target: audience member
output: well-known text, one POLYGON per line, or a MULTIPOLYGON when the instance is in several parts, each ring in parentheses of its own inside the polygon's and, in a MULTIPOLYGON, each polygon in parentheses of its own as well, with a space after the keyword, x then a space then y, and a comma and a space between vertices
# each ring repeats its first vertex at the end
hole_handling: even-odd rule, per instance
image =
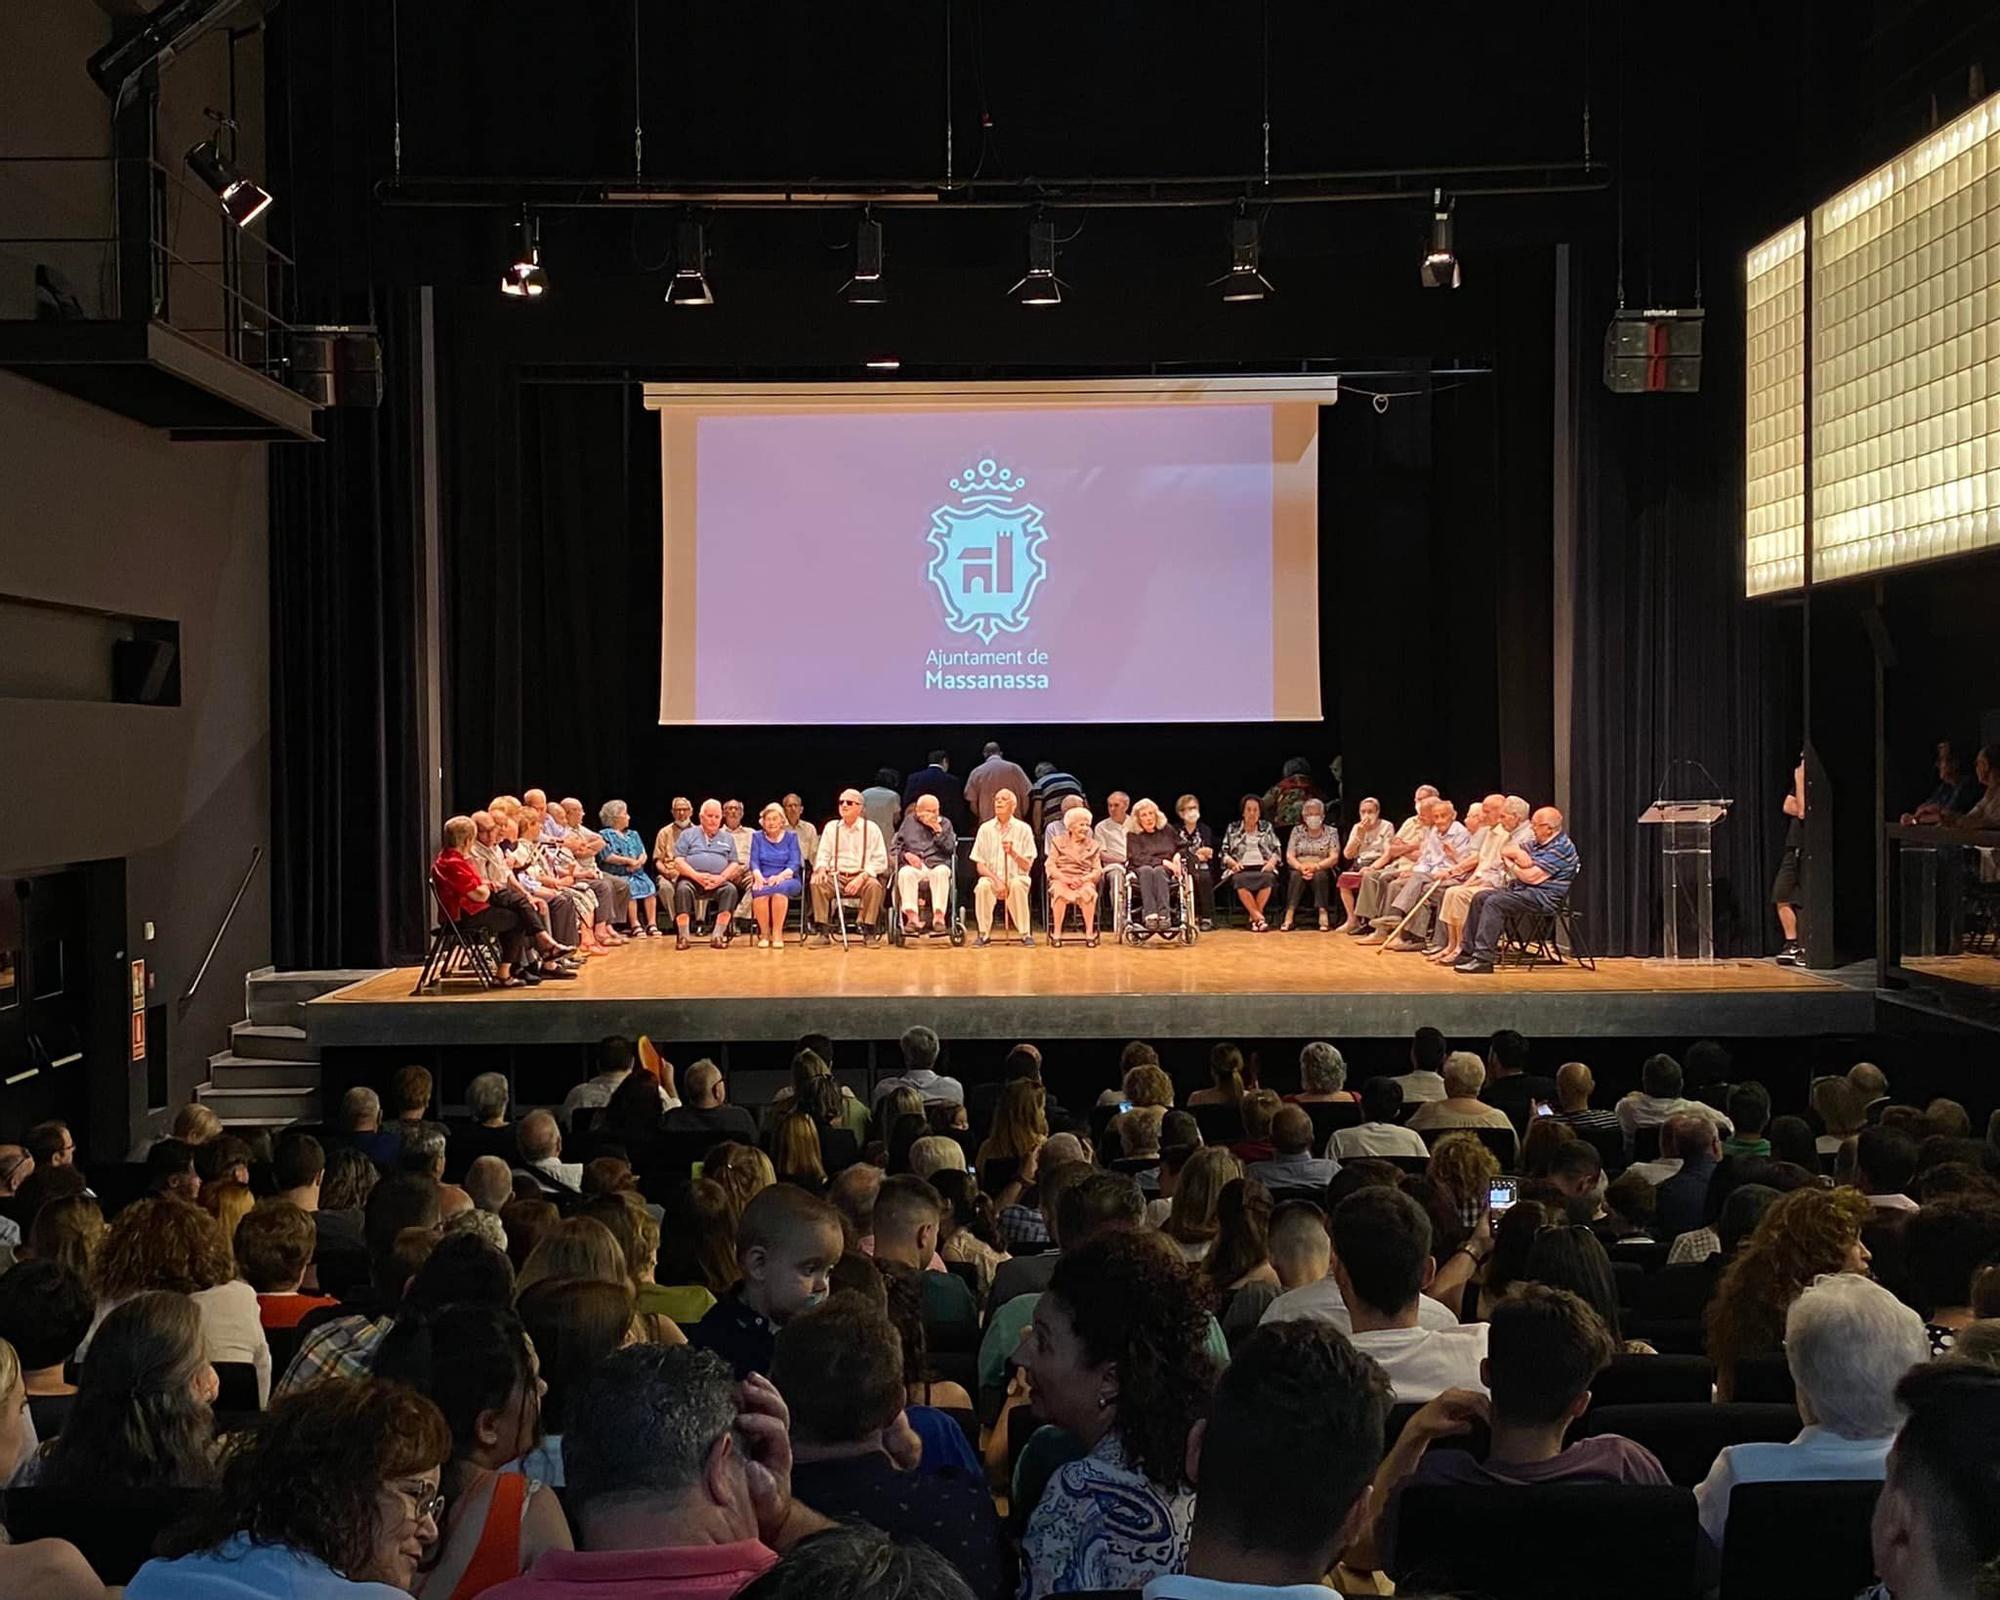
POLYGON ((1295 1323, 1261 1329, 1243 1344, 1219 1380, 1206 1418, 1193 1432, 1189 1448, 1190 1473, 1199 1490, 1183 1575, 1166 1573, 1147 1584, 1143 1600, 1247 1600, 1327 1593, 1321 1586, 1341 1554, 1362 1532, 1370 1507, 1369 1483, 1379 1459, 1391 1395, 1380 1369, 1334 1329, 1295 1323))
POLYGON ((514 1159, 518 1149, 517 1132, 507 1116, 510 1106, 511 1092, 507 1077, 496 1070, 476 1074, 465 1086, 464 1099, 471 1121, 456 1127, 451 1135, 458 1161, 466 1163, 482 1157, 495 1157, 505 1162, 514 1159))
POLYGON ((874 1257, 879 1264, 903 1266, 917 1275, 925 1324, 932 1326, 948 1325, 977 1328, 977 1306, 971 1291, 962 1280, 946 1272, 930 1269, 936 1255, 943 1202, 937 1191, 923 1178, 907 1174, 888 1178, 880 1187, 874 1213, 874 1257))
POLYGON ((1250 1164, 1246 1174, 1273 1190, 1323 1189, 1338 1170, 1339 1162, 1331 1157, 1315 1157, 1311 1152, 1314 1130, 1310 1115, 1299 1105, 1285 1105, 1277 1111, 1271 1122, 1271 1142, 1274 1152, 1271 1158, 1250 1164))
POLYGON ((1218 1202, 1218 1233, 1214 1244, 1197 1269, 1197 1279, 1205 1284, 1224 1321, 1225 1338, 1232 1321, 1244 1336, 1256 1326, 1262 1313, 1281 1290, 1280 1280, 1269 1254, 1269 1225, 1273 1207, 1270 1191, 1253 1178, 1243 1178, 1226 1185, 1218 1202))
POLYGON ((1789 1443, 1743 1443, 1724 1448, 1696 1493, 1703 1530, 1716 1547, 1723 1545, 1732 1489, 1740 1483, 1833 1479, 1845 1481, 1881 1477, 1901 1416, 1896 1387, 1911 1368, 1927 1361, 1930 1354, 1921 1319, 1880 1286, 1851 1272, 1823 1277, 1805 1288, 1791 1304, 1784 1319, 1784 1351, 1796 1390, 1803 1431, 1789 1443))
POLYGON ((1875 1571, 1898 1600, 1983 1600, 1992 1593, 1996 1565, 2000 1565, 2000 1373, 1960 1362, 1944 1362, 1912 1370, 1897 1387, 1896 1400, 1907 1414, 1888 1458, 1884 1485, 1874 1511, 1871 1529, 1875 1571))
POLYGON ((1448 1093, 1441 1072, 1448 1052, 1444 1035, 1435 1028, 1421 1027, 1413 1034, 1409 1058, 1412 1071, 1395 1078, 1405 1102, 1443 1101, 1448 1093))
POLYGON ((1401 1081, 1391 1077, 1375 1077, 1365 1081, 1359 1095, 1363 1120, 1358 1126, 1335 1130, 1330 1137, 1324 1154, 1338 1162, 1370 1157, 1424 1158, 1428 1152, 1420 1134, 1399 1124, 1404 1098, 1401 1081))
POLYGON ((941 1051, 940 1039, 932 1029, 919 1025, 904 1030, 899 1042, 903 1066, 902 1074, 879 1081, 873 1091, 876 1100, 896 1088, 907 1087, 915 1089, 925 1103, 964 1103, 964 1088, 958 1079, 940 1074, 935 1070, 941 1051))
POLYGON ((186 1294, 151 1290, 125 1300, 102 1322, 83 1368, 75 1401, 60 1433, 29 1467, 29 1480, 40 1486, 84 1492, 202 1487, 213 1481, 213 1404, 220 1388, 217 1373, 203 1353, 201 1316, 186 1294))
POLYGON ((1773 1151, 1766 1133, 1772 1114, 1771 1095, 1763 1084, 1752 1081, 1731 1086, 1726 1103, 1729 1117, 1734 1126, 1734 1135, 1721 1144, 1721 1155, 1735 1157, 1769 1157, 1773 1151))
MULTIPOLYGON (((1333 1277, 1347 1311, 1354 1347, 1378 1361, 1387 1373, 1398 1401, 1426 1401, 1452 1387, 1484 1389, 1479 1369, 1486 1352, 1486 1325, 1441 1328, 1423 1325, 1424 1294, 1438 1270, 1431 1252, 1432 1228, 1422 1208, 1405 1193, 1385 1187, 1369 1187, 1342 1200, 1332 1215, 1333 1277)), ((1283 1296, 1266 1313, 1266 1321, 1285 1320, 1283 1296)))
POLYGON ((727 1103, 727 1085, 719 1066, 705 1058, 692 1063, 684 1077, 684 1095, 681 1105, 666 1114, 663 1127, 670 1134, 703 1134, 713 1138, 755 1142, 757 1135, 754 1121, 747 1109, 727 1103))
POLYGON ((580 1192, 582 1166, 580 1162, 564 1162, 562 1132, 556 1118, 546 1110, 536 1110, 521 1118, 517 1125, 517 1144, 521 1166, 534 1177, 545 1190, 574 1195, 580 1192))
POLYGON ((844 1249, 840 1217, 831 1205, 791 1185, 774 1185, 755 1196, 745 1207, 736 1230, 736 1263, 743 1277, 688 1332, 692 1343, 725 1356, 739 1378, 769 1371, 779 1327, 827 1298, 830 1272, 844 1249))
POLYGON ((1902 1243, 1910 1288, 1924 1320, 1932 1356, 1943 1356, 1952 1352, 1958 1332, 1973 1321, 1972 1283, 1983 1265, 2000 1260, 2000 1199, 1969 1193, 1947 1196, 1925 1203, 1905 1224, 1902 1243))
POLYGON ((1486 1061, 1486 1078, 1480 1097, 1484 1103, 1505 1112, 1518 1137, 1524 1137, 1537 1106, 1548 1107, 1557 1099, 1556 1085, 1546 1077, 1527 1072, 1532 1050, 1526 1038, 1514 1029, 1500 1029, 1491 1036, 1486 1061))
POLYGON ((1678 1112, 1706 1116, 1717 1124, 1719 1133, 1724 1137, 1733 1136, 1734 1126, 1720 1113, 1698 1101, 1683 1097, 1684 1076, 1680 1062, 1661 1052, 1647 1058, 1641 1069, 1641 1088, 1623 1097, 1617 1104, 1616 1113, 1624 1135, 1628 1155, 1633 1152, 1636 1134, 1642 1129, 1661 1125, 1678 1112))
POLYGON ((635 1308, 632 1295, 625 1285, 592 1281, 553 1279, 535 1285, 518 1296, 515 1308, 537 1358, 536 1369, 543 1387, 541 1402, 542 1440, 521 1456, 521 1472, 556 1489, 566 1482, 560 1443, 571 1403, 592 1370, 611 1353, 633 1342, 635 1308))
POLYGON ((1565 1433, 1590 1405, 1592 1384, 1613 1358, 1615 1343, 1591 1308, 1573 1293, 1525 1283, 1494 1308, 1479 1390, 1452 1388, 1431 1399, 1409 1419, 1375 1475, 1376 1542, 1394 1572, 1414 1566, 1413 1553, 1396 1551, 1394 1535, 1398 1496, 1408 1486, 1502 1487, 1559 1483, 1600 1483, 1668 1486, 1668 1475, 1652 1453, 1620 1435, 1602 1434, 1564 1445, 1565 1433), (1466 1433, 1479 1421, 1490 1426, 1490 1442, 1483 1457, 1465 1449, 1430 1449, 1437 1439, 1466 1433))
POLYGON ((1243 1165, 1230 1150, 1216 1145, 1196 1151, 1184 1164, 1174 1191, 1170 1213, 1159 1229, 1189 1263, 1200 1261, 1210 1249, 1218 1232, 1217 1209, 1222 1190, 1231 1182, 1244 1176, 1243 1165))
POLYGON ((1514 1125, 1506 1112, 1479 1099, 1487 1068, 1479 1056, 1469 1051, 1452 1052, 1444 1061, 1441 1074, 1446 1093, 1443 1097, 1423 1102, 1408 1120, 1408 1127, 1420 1132, 1488 1127, 1512 1130, 1514 1125))
POLYGON ((367 1290, 344 1301, 335 1316, 312 1312, 300 1320, 303 1336, 297 1351, 277 1387, 279 1392, 291 1392, 325 1376, 358 1377, 369 1372, 375 1348, 390 1326, 410 1278, 396 1244, 407 1229, 430 1233, 438 1224, 437 1185, 405 1173, 381 1181, 370 1191, 365 1212, 365 1236, 371 1274, 367 1290))
POLYGON ((499 1216, 507 1239, 506 1252, 510 1262, 517 1272, 524 1267, 543 1235, 562 1218, 554 1203, 544 1199, 513 1199, 502 1206, 499 1216))
MULTIPOLYGON (((198 1200, 201 1181, 195 1167, 195 1147, 180 1138, 168 1138, 155 1141, 148 1149, 144 1162, 147 1194, 158 1197, 172 1196, 192 1203, 198 1200)), ((7 1147, 0 1146, 0 1170, 4 1170, 7 1147)), ((0 1242, 5 1242, 4 1233, 0 1233, 0 1242)))
POLYGON ((1707 1194, 1723 1152, 1714 1123, 1706 1116, 1691 1112, 1677 1112, 1665 1122, 1662 1134, 1662 1150, 1670 1143, 1681 1164, 1679 1170, 1658 1185, 1655 1227, 1660 1237, 1667 1239, 1703 1226, 1707 1194))
MULTIPOLYGON (((45 1442, 59 1435, 74 1404, 78 1387, 67 1380, 65 1369, 92 1323, 94 1307, 88 1284, 60 1261, 37 1258, 20 1261, 0 1279, 0 1338, 15 1354, 15 1368, 33 1424, 32 1436, 45 1442)), ((0 1396, 12 1386, 0 1383, 0 1396)), ((12 1412, 0 1418, 2 1426, 12 1412)))
POLYGON ((1286 1098, 1299 1103, 1353 1103, 1360 1097, 1346 1088, 1347 1065, 1340 1051, 1328 1041, 1312 1041, 1302 1047, 1299 1057, 1301 1088, 1300 1093, 1286 1098))
POLYGON ((532 1452, 541 1441, 541 1393, 535 1350, 515 1313, 483 1304, 445 1306, 434 1314, 401 1319, 376 1352, 375 1376, 404 1383, 435 1401, 452 1433, 452 1452, 442 1472, 438 1546, 425 1556, 425 1590, 467 1600, 520 1573, 543 1551, 572 1549, 571 1533, 561 1507, 546 1485, 520 1471, 502 1470, 532 1452))
POLYGON ((300 1287, 311 1264, 316 1239, 312 1217, 284 1199, 263 1200, 237 1225, 232 1243, 237 1269, 256 1294, 259 1319, 265 1330, 295 1328, 303 1316, 317 1308, 336 1304, 334 1297, 304 1293, 300 1287))
POLYGON ((1860 1237, 1867 1213, 1867 1202, 1851 1190, 1806 1188, 1787 1194, 1771 1204, 1751 1235, 1726 1266, 1704 1316, 1707 1352, 1717 1367, 1717 1398, 1732 1399, 1737 1362, 1750 1357, 1781 1352, 1786 1318, 1793 1300, 1818 1277, 1826 1274, 1866 1272, 1870 1256, 1860 1237))
MULTIPOLYGON (((105 1600, 105 1589, 75 1545, 59 1539, 44 1539, 16 1545, 0 1529, 0 1594, 31 1596, 36 1600, 105 1600)), ((5 1340, 0 1338, 0 1482, 12 1482, 34 1448, 36 1436, 29 1405, 23 1404, 25 1394, 19 1356, 5 1340)))
POLYGON ((1859 1090, 1847 1076, 1831 1076, 1814 1080, 1809 1092, 1809 1104, 1824 1130, 1815 1144, 1821 1156, 1831 1157, 1838 1154, 1843 1144, 1857 1135, 1866 1124, 1865 1102, 1859 1090))
POLYGON ((927 1544, 896 1540, 866 1523, 839 1524, 798 1541, 775 1566, 737 1591, 737 1600, 977 1600, 959 1570, 927 1544))
POLYGON ((1771 1159, 1796 1165, 1811 1173, 1818 1173, 1820 1166, 1816 1140, 1810 1123, 1800 1116, 1784 1115, 1772 1118, 1765 1131, 1771 1147, 1771 1159))
POLYGON ((1621 1127, 1617 1111, 1612 1109, 1592 1108, 1590 1101, 1595 1089, 1594 1075, 1588 1065, 1579 1061, 1570 1061, 1559 1066, 1555 1080, 1557 1106, 1551 1113, 1551 1119, 1576 1129, 1607 1131, 1621 1127))
POLYGON ((128 1600, 232 1600, 238 1596, 281 1595, 318 1600, 391 1600, 415 1590, 423 1559, 439 1537, 440 1481, 452 1448, 450 1429, 432 1401, 402 1385, 363 1381, 322 1383, 279 1399, 252 1430, 237 1436, 222 1468, 219 1492, 163 1541, 164 1556, 143 1566, 125 1591, 128 1600))
POLYGON ((591 1372, 574 1398, 563 1439, 567 1502, 576 1514, 580 1549, 546 1551, 525 1574, 486 1591, 492 1600, 565 1600, 574 1595, 626 1592, 653 1600, 710 1600, 733 1593, 777 1563, 778 1553, 831 1524, 791 1496, 790 1416, 776 1389, 760 1376, 741 1383, 713 1351, 641 1345, 612 1353, 591 1372))
POLYGON ((893 1536, 925 1542, 953 1562, 977 1596, 997 1596, 1003 1586, 1000 1526, 984 1484, 976 1475, 914 1471, 922 1449, 905 1418, 906 1392, 903 1344, 893 1323, 859 1294, 844 1293, 788 1323, 778 1336, 771 1378, 790 1410, 794 1492, 823 1515, 869 1522, 893 1536))
POLYGON ((1037 1416, 1076 1435, 1089 1453, 1056 1471, 1029 1517, 1022 1543, 1021 1600, 1075 1591, 1137 1587, 1184 1564, 1195 1496, 1187 1474, 1189 1436, 1207 1405, 1219 1366, 1207 1348, 1208 1324, 1188 1269, 1157 1235, 1122 1231, 1103 1234, 1066 1253, 1035 1309, 1033 1331, 1022 1352, 1037 1416))

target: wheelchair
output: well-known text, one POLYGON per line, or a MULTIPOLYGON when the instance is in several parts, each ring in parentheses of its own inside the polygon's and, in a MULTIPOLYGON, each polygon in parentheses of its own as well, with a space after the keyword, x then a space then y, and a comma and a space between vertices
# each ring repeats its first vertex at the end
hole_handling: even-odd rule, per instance
POLYGON ((1177 940, 1188 947, 1199 939, 1193 884, 1187 872, 1170 875, 1174 888, 1165 926, 1157 931, 1145 927, 1137 872, 1127 870, 1123 879, 1122 928, 1119 935, 1122 942, 1135 946, 1153 938, 1169 943, 1177 940))
POLYGON ((945 908, 945 929, 939 932, 922 914, 929 891, 927 882, 919 885, 917 910, 920 917, 920 930, 913 933, 904 928, 900 870, 892 863, 890 872, 886 914, 889 924, 888 935, 891 945, 899 948, 914 939, 920 941, 946 938, 953 949, 963 947, 967 937, 963 912, 959 902, 957 862, 954 857, 949 876, 948 902, 945 908))

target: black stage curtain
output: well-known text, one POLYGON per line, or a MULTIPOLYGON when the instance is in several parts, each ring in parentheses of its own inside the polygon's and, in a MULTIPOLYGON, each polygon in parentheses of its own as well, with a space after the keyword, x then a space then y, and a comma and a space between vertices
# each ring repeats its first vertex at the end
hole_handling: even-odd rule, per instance
POLYGON ((365 69, 383 44, 377 7, 281 7, 267 23, 266 118, 273 171, 283 175, 272 237, 302 263, 296 290, 309 320, 373 324, 380 330, 387 379, 381 408, 333 408, 320 413, 321 444, 275 445, 270 452, 271 719, 274 955, 282 967, 357 966, 417 958, 428 920, 415 660, 419 582, 414 506, 418 348, 415 291, 368 288, 378 253, 368 191, 386 137, 387 117, 365 69))
MULTIPOLYGON (((1707 780, 1675 762, 1699 762, 1736 808, 1714 833, 1715 928, 1719 955, 1756 955, 1777 946, 1768 893, 1784 831, 1780 805, 1801 737, 1796 611, 1743 599, 1740 469, 1742 414, 1741 350, 1726 338, 1710 338, 1700 394, 1615 396, 1600 380, 1601 340, 1612 306, 1593 293, 1571 307, 1577 386, 1578 525, 1575 576, 1570 830, 1585 860, 1577 894, 1588 936, 1600 953, 1646 955, 1659 951, 1663 891, 1658 837, 1634 819, 1665 787, 1705 789, 1707 780)), ((1710 302, 1710 331, 1740 326, 1740 306, 1710 302)))

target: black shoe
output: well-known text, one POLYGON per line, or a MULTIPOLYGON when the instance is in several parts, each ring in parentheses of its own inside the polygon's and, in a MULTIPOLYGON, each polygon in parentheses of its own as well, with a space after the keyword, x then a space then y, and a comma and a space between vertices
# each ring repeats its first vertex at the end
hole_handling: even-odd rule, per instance
POLYGON ((874 948, 880 941, 882 935, 871 929, 864 932, 863 939, 864 947, 874 948))
POLYGON ((1777 964, 1791 966, 1804 966, 1804 957, 1802 947, 1797 941, 1787 941, 1774 958, 1777 964))
POLYGON ((1213 920, 1204 918, 1198 922, 1198 928, 1200 932, 1206 933, 1213 932, 1215 927, 1213 920))
POLYGON ((1022 935, 1020 942, 1024 947, 1031 947, 1036 943, 1033 935, 1030 933, 1022 935))
POLYGON ((574 981, 579 976, 575 970, 562 966, 556 966, 545 966, 539 970, 539 979, 544 980, 565 980, 574 981))
POLYGON ((1478 975, 1494 973, 1495 968, 1493 962, 1475 957, 1469 957, 1458 961, 1452 969, 1457 973, 1478 975))
POLYGON ((831 934, 825 930, 821 930, 816 935, 816 942, 820 947, 825 947, 831 945, 831 934))
POLYGON ((543 980, 543 976, 538 972, 524 969, 516 973, 516 976, 522 984, 529 986, 538 986, 543 980))
POLYGON ((986 933, 979 933, 974 940, 977 947, 987 947, 990 943, 990 935, 986 933))

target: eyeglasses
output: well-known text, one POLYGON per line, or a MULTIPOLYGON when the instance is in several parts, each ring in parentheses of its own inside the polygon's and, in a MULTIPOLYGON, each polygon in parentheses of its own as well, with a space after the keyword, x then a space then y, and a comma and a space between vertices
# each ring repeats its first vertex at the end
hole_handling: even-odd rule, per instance
POLYGON ((409 1502, 413 1520, 418 1523, 428 1520, 436 1524, 442 1517, 447 1503, 441 1489, 431 1489, 426 1493, 428 1486, 413 1487, 401 1485, 394 1485, 395 1492, 409 1502))

